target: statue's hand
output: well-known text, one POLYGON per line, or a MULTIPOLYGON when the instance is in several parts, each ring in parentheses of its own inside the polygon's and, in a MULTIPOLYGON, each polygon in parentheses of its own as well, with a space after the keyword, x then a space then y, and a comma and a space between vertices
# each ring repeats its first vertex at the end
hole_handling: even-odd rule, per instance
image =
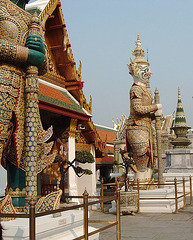
POLYGON ((44 61, 45 55, 45 49, 44 44, 40 36, 36 35, 29 35, 27 38, 26 43, 26 47, 30 48, 29 49, 27 62, 32 65, 39 67, 41 66, 44 61))
POLYGON ((156 117, 160 116, 159 117, 163 115, 162 110, 162 104, 156 104, 158 108, 159 109, 155 112, 155 116, 158 116, 156 117))
POLYGON ((156 104, 158 109, 158 110, 162 110, 162 104, 156 104))

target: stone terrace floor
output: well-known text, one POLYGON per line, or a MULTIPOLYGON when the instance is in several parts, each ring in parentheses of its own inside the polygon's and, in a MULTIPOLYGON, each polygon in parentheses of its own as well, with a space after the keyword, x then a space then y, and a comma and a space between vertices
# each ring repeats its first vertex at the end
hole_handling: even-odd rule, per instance
MULTIPOLYGON (((134 216, 128 215, 121 216, 121 240, 193 240, 193 206, 187 205, 185 209, 181 209, 178 214, 172 213, 141 213, 134 216)), ((115 214, 102 213, 98 210, 94 211, 95 210, 91 211, 90 219, 114 221, 116 218, 115 214)), ((100 233, 100 240, 116 240, 116 226, 104 231, 100 233)), ((95 224, 88 224, 97 227, 102 227, 102 224, 99 225, 95 224)))

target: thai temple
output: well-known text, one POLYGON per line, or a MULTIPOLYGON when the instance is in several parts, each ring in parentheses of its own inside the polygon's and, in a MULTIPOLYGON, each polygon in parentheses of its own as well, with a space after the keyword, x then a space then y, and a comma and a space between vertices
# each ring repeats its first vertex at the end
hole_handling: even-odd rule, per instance
MULTIPOLYGON (((38 0, 27 5, 25 10, 31 13, 38 12, 46 41, 49 66, 47 73, 38 79, 39 83, 38 104, 43 128, 48 129, 51 125, 53 129, 53 136, 48 140, 54 142, 52 150, 58 157, 62 157, 70 161, 74 160, 76 151, 88 151, 93 155, 95 162, 85 167, 92 171, 92 175, 88 176, 84 175, 80 179, 71 168, 65 176, 63 188, 63 193, 65 196, 72 195, 81 195, 86 187, 88 193, 92 195, 96 193, 96 181, 100 180, 100 176, 104 177, 110 173, 113 167, 114 157, 114 151, 113 140, 115 137, 115 130, 94 124, 92 120, 92 97, 87 103, 83 90, 83 82, 81 76, 81 69, 82 65, 81 61, 77 64, 74 59, 72 49, 67 31, 67 27, 64 20, 61 3, 59 0, 38 0)), ((58 189, 60 180, 60 165, 55 161, 38 174, 37 188, 39 197, 43 196, 58 189)), ((6 188, 6 194, 8 194, 14 199, 25 198, 25 190, 17 187, 10 187, 6 188)), ((15 207, 18 209, 20 204, 15 200, 15 207)), ((0 189, 3 195, 4 189, 0 189)), ((20 181, 15 179, 14 181, 20 181)))
MULTIPOLYGON (((38 203, 36 207, 36 211, 43 211, 46 209, 58 208, 60 199, 65 202, 68 196, 81 196, 86 189, 89 195, 96 195, 96 183, 107 176, 112 172, 114 159, 114 145, 113 141, 116 135, 116 130, 100 125, 94 124, 92 120, 92 97, 87 101, 83 92, 82 69, 82 65, 81 61, 77 64, 74 59, 72 49, 67 31, 67 27, 64 20, 61 3, 59 0, 38 0, 26 5, 26 11, 31 14, 38 13, 45 40, 48 63, 48 69, 45 75, 38 76, 38 105, 43 129, 49 129, 44 133, 52 132, 46 152, 45 159, 50 159, 55 156, 55 160, 50 164, 45 163, 44 170, 37 169, 37 195, 38 203), (91 154, 94 160, 93 163, 73 163, 76 157, 76 152, 86 152, 91 154), (70 164, 71 168, 68 169, 69 164, 62 165, 61 158, 70 164), (82 169, 86 174, 79 174, 78 169, 82 169), (65 172, 66 168, 69 171, 65 172)), ((27 183, 26 179, 32 179, 31 171, 33 168, 30 162, 27 169, 21 160, 18 170, 16 167, 14 154, 9 154, 9 170, 7 174, 1 169, 5 178, 7 178, 7 182, 2 181, 0 188, 1 194, 5 196, 0 203, 0 213, 13 213, 27 211, 26 206, 26 192, 25 188, 31 189, 31 182, 27 183)), ((6 168, 6 159, 1 165, 6 168)), ((78 203, 78 199, 73 200, 78 203)))
MULTIPOLYGON (((44 212, 45 210, 58 209, 60 204, 65 207, 71 201, 70 196, 75 198, 71 203, 75 205, 80 203, 78 197, 87 194, 98 198, 101 192, 97 188, 101 183, 102 178, 105 184, 114 181, 114 177, 121 176, 123 172, 115 163, 122 163, 121 149, 126 149, 126 132, 128 125, 128 116, 122 115, 117 123, 113 122, 112 128, 94 123, 92 119, 92 96, 88 101, 84 94, 84 83, 82 79, 82 62, 77 63, 75 61, 63 14, 60 0, 38 0, 26 5, 26 11, 32 14, 37 12, 45 41, 48 63, 48 71, 42 76, 37 76, 38 88, 37 95, 38 111, 44 131, 44 147, 40 148, 38 153, 44 161, 40 163, 33 161, 38 166, 43 165, 34 170, 33 164, 29 161, 33 151, 28 154, 21 146, 20 151, 25 153, 26 159, 21 157, 21 163, 16 161, 17 150, 13 153, 15 146, 12 142, 9 149, 3 156, 1 164, 7 171, 7 183, 2 182, 4 190, 0 184, 1 195, 5 195, 0 201, 0 213, 30 212, 27 203, 27 192, 31 192, 31 186, 34 181, 37 189, 35 197, 34 212, 44 212), (92 156, 93 161, 77 161, 76 154, 82 151, 92 156), (49 139, 45 134, 50 134, 49 139)), ((161 156, 163 163, 163 170, 165 174, 182 173, 193 173, 193 149, 192 144, 193 134, 187 125, 180 92, 178 87, 178 96, 177 109, 170 115, 161 117, 161 156)), ((131 63, 149 66, 149 62, 144 58, 145 54, 138 34, 137 46, 133 53, 138 60, 131 63)), ((70 223, 60 221, 55 218, 59 216, 52 215, 54 224, 62 226, 70 225, 65 229, 67 233, 74 221, 81 222, 81 233, 83 217, 76 212, 70 215, 70 223)), ((54 231, 53 235, 57 236, 57 227, 41 223, 40 236, 43 232, 49 240, 49 231, 54 231)), ((156 149, 156 123, 152 121, 152 142, 154 156, 158 156, 156 149)), ((10 231, 14 236, 16 229, 21 227, 8 222, 6 226, 10 226, 10 231)), ((17 233, 28 237, 28 222, 25 226, 18 222, 26 229, 17 233)), ((152 97, 149 84, 147 88, 150 97, 152 97)), ((67 239, 71 239, 74 233, 70 233, 67 239)), ((157 108, 154 112, 159 111, 158 104, 154 104, 157 108)), ((30 147, 32 141, 25 140, 30 147)), ((51 220, 45 219, 50 224, 51 220)), ((29 114, 28 120, 32 119, 29 114)))
MULTIPOLYGON (((83 176, 79 179, 70 168, 68 174, 65 178, 64 191, 65 195, 81 195, 85 187, 90 195, 96 193, 96 182, 100 175, 100 171, 103 172, 106 166, 110 163, 112 168, 113 162, 113 155, 109 158, 107 155, 109 148, 108 144, 113 143, 112 136, 111 138, 98 126, 93 123, 92 118, 92 97, 87 103, 83 90, 83 82, 81 76, 81 70, 82 64, 80 60, 78 67, 74 59, 72 49, 67 31, 67 27, 64 20, 61 4, 59 0, 52 0, 48 1, 39 0, 27 5, 26 10, 30 12, 39 10, 41 23, 45 36, 46 41, 48 48, 49 70, 39 81, 39 105, 42 122, 45 129, 52 125, 54 134, 51 140, 55 141, 53 151, 57 149, 57 154, 62 156, 67 155, 69 160, 74 160, 76 151, 85 150, 91 152, 95 159, 95 163, 86 166, 94 173, 90 176, 83 176)), ((59 171, 57 163, 53 163, 42 172, 39 178, 39 188, 41 188, 41 194, 46 195, 50 189, 55 189, 57 184, 58 172, 59 171)), ((109 151, 113 152, 112 147, 109 151)))

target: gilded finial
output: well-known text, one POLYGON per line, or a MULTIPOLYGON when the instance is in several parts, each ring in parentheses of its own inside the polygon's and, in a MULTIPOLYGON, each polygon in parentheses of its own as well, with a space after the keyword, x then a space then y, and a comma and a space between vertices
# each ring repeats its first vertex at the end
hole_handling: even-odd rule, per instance
POLYGON ((148 61, 142 57, 146 56, 145 55, 145 51, 144 51, 141 46, 141 42, 139 36, 139 35, 138 33, 137 39, 136 43, 135 41, 136 46, 135 50, 132 51, 132 53, 135 57, 134 61, 133 59, 134 62, 142 64, 145 63, 145 65, 149 65, 148 61))
POLYGON ((139 48, 141 48, 141 42, 139 37, 139 33, 137 37, 136 46, 137 46, 136 49, 139 48))
POLYGON ((145 54, 145 52, 142 48, 141 46, 141 42, 139 36, 139 34, 138 34, 136 43, 136 47, 135 50, 132 51, 132 53, 135 57, 135 59, 131 59, 130 57, 130 63, 131 64, 127 65, 129 69, 129 74, 131 74, 133 76, 138 77, 138 74, 139 66, 144 65, 148 66, 150 65, 148 61, 144 58, 145 54))
POLYGON ((89 194, 88 193, 86 189, 86 186, 83 194, 84 197, 88 197, 89 194))

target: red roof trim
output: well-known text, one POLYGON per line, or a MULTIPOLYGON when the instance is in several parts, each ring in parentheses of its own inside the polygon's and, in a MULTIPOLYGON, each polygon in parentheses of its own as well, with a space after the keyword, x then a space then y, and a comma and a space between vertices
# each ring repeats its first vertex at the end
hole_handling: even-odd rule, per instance
POLYGON ((40 109, 46 110, 52 112, 63 115, 70 117, 79 119, 80 120, 89 121, 90 118, 91 117, 85 114, 79 113, 72 110, 67 109, 63 108, 60 107, 43 101, 39 100, 39 104, 38 104, 40 109))

